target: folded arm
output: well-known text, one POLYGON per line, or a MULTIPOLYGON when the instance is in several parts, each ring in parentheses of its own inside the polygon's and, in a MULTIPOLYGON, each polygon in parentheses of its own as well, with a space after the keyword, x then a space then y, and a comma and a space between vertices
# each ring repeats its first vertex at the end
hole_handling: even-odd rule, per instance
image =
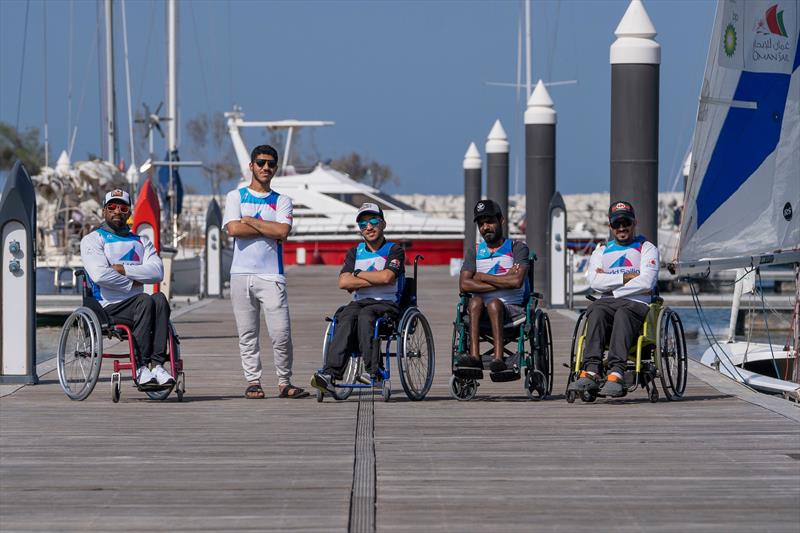
POLYGON ((98 286, 119 291, 130 291, 134 283, 132 280, 121 274, 110 265, 105 255, 102 242, 97 241, 94 237, 93 233, 81 240, 81 259, 85 270, 93 282, 98 286))
POLYGON ((652 293, 656 286, 658 280, 659 264, 660 259, 659 252, 657 247, 648 242, 642 248, 640 271, 638 275, 633 274, 628 277, 623 286, 613 291, 614 297, 618 298, 628 296, 639 294, 647 294, 652 293))
POLYGON ((459 285, 460 292, 479 293, 483 293, 492 291, 496 289, 496 287, 486 282, 481 281, 475 278, 476 274, 475 272, 467 271, 460 272, 459 285))
POLYGON ((240 222, 249 226, 257 231, 258 235, 277 240, 285 240, 288 236, 291 229, 291 225, 287 223, 268 221, 246 216, 242 218, 240 222))
POLYGON ((602 293, 606 293, 614 290, 622 286, 624 282, 623 273, 612 274, 604 272, 602 262, 603 251, 604 247, 598 246, 592 254, 590 260, 587 270, 586 275, 587 280, 591 288, 595 291, 602 293))
POLYGON ((143 284, 158 283, 162 281, 164 276, 164 272, 162 260, 156 252, 154 247, 150 241, 144 242, 144 255, 142 263, 138 265, 123 265, 123 275, 132 280, 143 284))
POLYGON ((339 275, 338 285, 340 289, 351 291, 372 286, 388 285, 394 282, 396 278, 396 274, 390 269, 367 272, 361 271, 358 276, 354 276, 352 272, 344 272, 339 275))
POLYGON ((256 238, 261 236, 261 233, 254 227, 239 220, 235 220, 227 223, 224 229, 231 236, 237 238, 256 238))

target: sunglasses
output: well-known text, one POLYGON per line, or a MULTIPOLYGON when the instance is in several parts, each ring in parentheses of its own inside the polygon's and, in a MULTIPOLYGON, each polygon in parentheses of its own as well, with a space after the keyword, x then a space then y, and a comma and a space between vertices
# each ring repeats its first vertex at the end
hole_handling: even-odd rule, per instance
POLYGON ((130 206, 124 204, 114 203, 109 203, 104 207, 109 211, 113 212, 118 211, 123 214, 126 214, 130 212, 130 206))
POLYGON ((620 219, 615 221, 610 224, 613 229, 617 229, 631 227, 633 223, 634 222, 628 219, 620 219))
POLYGON ((383 220, 377 217, 374 217, 367 220, 359 221, 358 224, 359 228, 362 230, 366 229, 370 224, 374 227, 376 227, 383 220))
POLYGON ((277 161, 273 159, 257 159, 253 162, 260 168, 264 167, 265 163, 270 169, 275 169, 277 166, 277 161))

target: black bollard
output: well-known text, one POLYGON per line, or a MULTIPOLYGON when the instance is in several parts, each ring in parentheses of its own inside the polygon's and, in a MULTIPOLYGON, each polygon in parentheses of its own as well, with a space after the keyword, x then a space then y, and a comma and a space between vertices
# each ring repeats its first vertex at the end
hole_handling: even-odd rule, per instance
POLYGON ((660 46, 654 39, 656 31, 641 1, 632 0, 615 32, 617 38, 610 48, 611 78, 611 135, 610 190, 611 201, 626 200, 633 204, 638 220, 638 232, 657 245, 657 237, 659 92, 660 46))
POLYGON ((539 260, 534 263, 534 276, 537 286, 535 290, 544 294, 546 304, 550 305, 550 267, 549 206, 555 190, 556 113, 553 108, 553 102, 540 79, 528 102, 528 106, 524 115, 526 140, 525 170, 526 180, 526 241, 530 249, 537 254, 539 260))
POLYGON ((481 169, 482 163, 478 149, 474 143, 470 143, 463 160, 464 178, 464 255, 465 258, 467 250, 475 246, 476 240, 476 226, 473 222, 473 211, 476 204, 481 198, 481 169))
POLYGON ((503 236, 508 238, 508 226, 509 212, 508 208, 509 154, 509 145, 506 134, 498 118, 489 134, 486 145, 487 167, 487 198, 496 201, 501 208, 505 221, 503 227, 503 236))

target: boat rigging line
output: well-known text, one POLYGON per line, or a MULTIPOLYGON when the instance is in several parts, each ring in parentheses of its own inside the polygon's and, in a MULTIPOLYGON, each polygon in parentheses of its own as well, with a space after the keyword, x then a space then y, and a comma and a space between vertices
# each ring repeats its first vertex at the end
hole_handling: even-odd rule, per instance
MULTIPOLYGON (((121 0, 123 35, 123 45, 126 83, 126 88, 127 110, 130 158, 130 168, 136 170, 134 138, 133 127, 133 121, 131 97, 130 69, 129 62, 128 43, 126 13, 126 4, 125 0, 121 0)), ((131 191, 135 193, 135 183, 129 183, 131 191)))
POLYGON ((47 12, 48 10, 45 4, 43 3, 43 61, 44 76, 43 80, 44 118, 43 132, 44 136, 44 153, 45 167, 49 167, 49 134, 48 111, 48 90, 49 86, 48 81, 47 43, 47 12))
POLYGON ((22 92, 24 72, 26 49, 27 37, 29 14, 30 0, 27 0, 25 12, 23 37, 22 56, 20 69, 17 110, 16 114, 15 129, 19 132, 19 125, 22 97, 22 92))

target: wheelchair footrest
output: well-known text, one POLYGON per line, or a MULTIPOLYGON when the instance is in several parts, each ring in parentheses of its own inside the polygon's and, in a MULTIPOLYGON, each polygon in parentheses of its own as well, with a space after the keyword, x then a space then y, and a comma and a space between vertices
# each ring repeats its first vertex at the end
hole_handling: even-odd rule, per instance
POLYGON ((518 380, 521 378, 521 375, 518 368, 512 368, 507 370, 499 372, 494 372, 490 373, 490 377, 493 382, 508 382, 518 380))
POLYGON ((463 367, 455 366, 453 373, 457 378, 462 379, 480 380, 484 378, 483 372, 480 368, 474 367, 463 367))

